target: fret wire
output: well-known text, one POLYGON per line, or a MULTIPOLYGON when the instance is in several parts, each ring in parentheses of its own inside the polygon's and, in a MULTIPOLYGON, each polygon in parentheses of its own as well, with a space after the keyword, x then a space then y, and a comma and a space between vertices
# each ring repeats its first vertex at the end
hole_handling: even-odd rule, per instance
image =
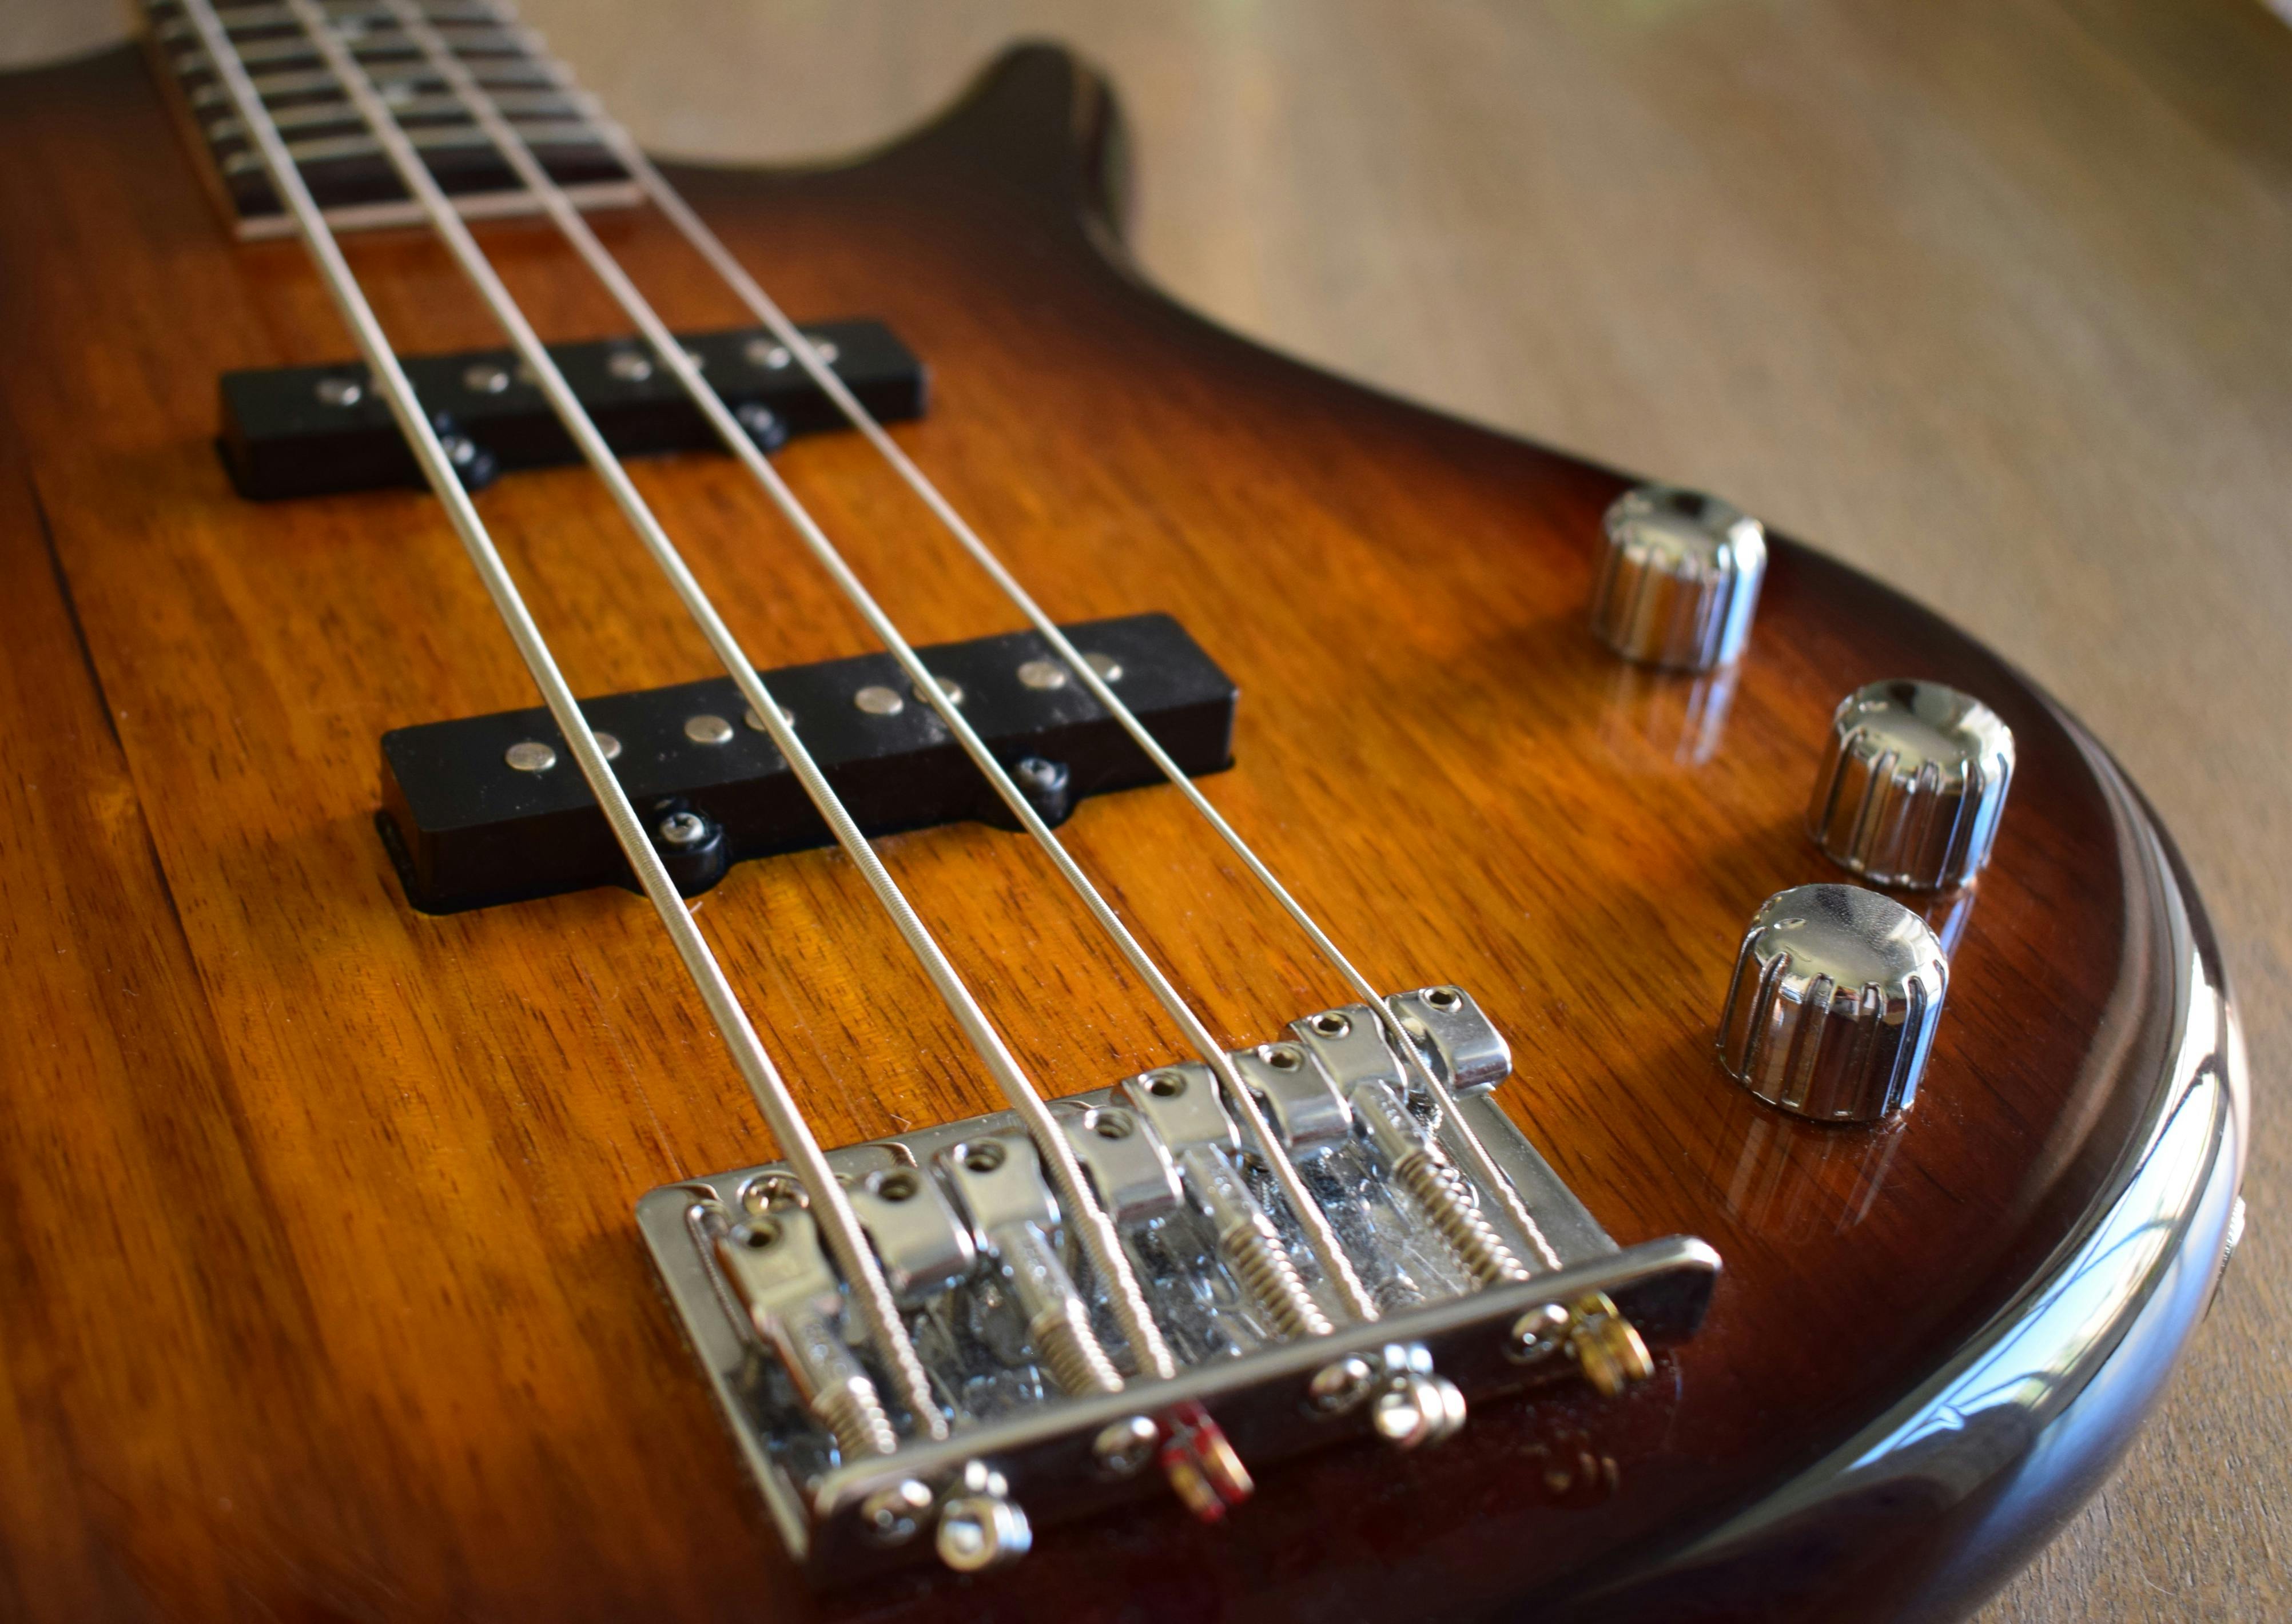
MULTIPOLYGON (((670 583, 848 855, 851 857, 1010 1103, 1027 1124, 1073 1228, 1104 1289, 1139 1366, 1152 1378, 1174 1378, 1177 1367, 1152 1318, 1118 1238, 1087 1186, 1076 1156, 1049 1108, 798 739, 746 655, 446 197, 432 180, 361 66, 335 39, 310 0, 286 0, 359 108, 404 182, 534 374, 543 393, 670 583)), ((672 341, 672 364, 690 364, 672 341)))
POLYGON ((659 858, 451 463, 313 197, 266 118, 254 85, 236 61, 206 0, 182 0, 214 54, 217 69, 270 163, 271 183, 291 214, 433 491, 437 495, 648 898, 651 901, 783 1153, 805 1181, 824 1238, 850 1284, 864 1325, 918 1426, 935 1440, 948 1436, 948 1426, 857 1218, 816 1139, 659 858))
MULTIPOLYGON (((608 148, 641 189, 791 354, 853 427, 863 434, 951 536, 1053 649, 1072 675, 1128 734, 1311 943, 1317 952, 1375 1014, 1405 1065, 1456 1128, 1475 1176, 1504 1202, 1506 1213, 1549 1271, 1560 1269, 1562 1261, 1515 1187, 1375 987, 1085 658, 951 503, 818 354, 811 343, 668 182, 623 127, 601 110, 594 118, 608 148)), ((536 60, 560 86, 570 87, 569 73, 528 34, 536 60)), ((505 28, 521 26, 502 17, 505 28)))
MULTIPOLYGON (((634 321, 736 457, 747 466, 900 667, 916 694, 932 706, 973 763, 1184 1034, 1262 1148, 1324 1272, 1355 1319, 1373 1321, 1378 1313, 1327 1219, 1227 1053, 1036 810, 818 524, 738 423, 713 384, 690 361, 652 306, 535 159, 523 139, 434 35, 424 40, 425 52, 567 237, 634 321)), ((424 32, 408 22, 408 34, 424 32)))
MULTIPOLYGON (((300 166, 375 157, 384 150, 370 135, 303 138, 288 143, 288 154, 300 166)), ((524 125, 523 137, 532 144, 554 148, 593 148, 601 152, 606 150, 591 124, 585 123, 534 123, 524 125)), ((495 144, 481 128, 424 128, 407 132, 415 147, 424 151, 491 149, 495 144)), ((220 161, 225 175, 257 173, 263 167, 261 154, 250 149, 228 155, 220 161)))
MULTIPOLYGON (((524 93, 504 93, 492 98, 505 112, 514 113, 520 125, 535 118, 591 123, 590 109, 553 91, 524 93)), ((270 109, 271 123, 282 133, 330 125, 362 122, 348 102, 309 104, 270 109)), ((401 119, 452 117, 466 118, 464 101, 455 95, 441 94, 412 99, 397 106, 401 119)), ((200 131, 212 141, 236 141, 245 136, 240 120, 224 115, 203 121, 200 131)))

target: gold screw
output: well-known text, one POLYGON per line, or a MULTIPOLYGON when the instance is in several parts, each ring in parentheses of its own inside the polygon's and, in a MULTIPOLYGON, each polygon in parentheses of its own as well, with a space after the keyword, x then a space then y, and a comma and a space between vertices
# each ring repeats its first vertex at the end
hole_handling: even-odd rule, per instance
POLYGON ((1578 1300, 1570 1309, 1572 1323, 1566 1345, 1589 1383, 1603 1396, 1615 1396, 1632 1385, 1649 1379, 1653 1374, 1653 1361, 1642 1336, 1604 1293, 1593 1293, 1578 1300))

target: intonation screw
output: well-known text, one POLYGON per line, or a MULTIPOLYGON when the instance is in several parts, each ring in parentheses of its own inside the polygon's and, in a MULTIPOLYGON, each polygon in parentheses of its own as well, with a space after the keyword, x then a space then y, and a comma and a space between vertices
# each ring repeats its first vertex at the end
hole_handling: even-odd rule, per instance
POLYGON ((1146 1416, 1134 1416, 1111 1423, 1101 1430, 1093 1442, 1093 1455, 1099 1472, 1112 1479, 1131 1477, 1152 1460, 1159 1442, 1159 1431, 1153 1422, 1146 1416))
POLYGON ((1312 1378, 1308 1389, 1309 1402, 1313 1410, 1326 1415, 1336 1415, 1352 1408, 1367 1397, 1376 1374, 1367 1360, 1358 1355, 1349 1355, 1321 1369, 1312 1378))
POLYGON ((881 1545, 894 1546, 906 1543, 918 1531, 923 1516, 930 1511, 934 1498, 927 1486, 917 1480, 905 1479, 870 1496, 860 1506, 860 1518, 870 1538, 881 1545))
POLYGON ((1571 1321, 1566 1309, 1557 1303, 1546 1303, 1529 1309, 1516 1319, 1510 1329, 1505 1355, 1516 1363, 1532 1363, 1540 1361, 1560 1350, 1571 1321))

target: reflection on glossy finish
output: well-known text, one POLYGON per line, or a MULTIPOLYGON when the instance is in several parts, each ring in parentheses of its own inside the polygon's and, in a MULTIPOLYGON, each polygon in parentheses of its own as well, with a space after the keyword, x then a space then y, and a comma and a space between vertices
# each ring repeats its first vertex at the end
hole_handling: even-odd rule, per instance
POLYGON ((1865 1222, 1887 1184, 1902 1137, 1894 1126, 1846 1133, 1763 1110, 1747 1116, 1734 1143, 1715 1143, 1711 1179, 1730 1213, 1763 1237, 1788 1244, 1820 1232, 1845 1233, 1865 1222))
POLYGON ((1601 716, 1602 735, 1612 749, 1637 754, 1651 752, 1659 764, 1678 767, 1700 767, 1712 760, 1723 742, 1740 667, 1733 663, 1707 673, 1689 674, 1623 663, 1615 667, 1601 716))

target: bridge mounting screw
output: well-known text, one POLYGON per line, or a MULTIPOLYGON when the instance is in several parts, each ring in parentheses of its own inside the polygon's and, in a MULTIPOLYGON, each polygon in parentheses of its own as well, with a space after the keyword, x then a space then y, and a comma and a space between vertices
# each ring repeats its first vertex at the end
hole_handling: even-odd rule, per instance
POLYGON ((869 1496, 860 1507, 860 1517, 869 1537, 881 1545, 895 1546, 906 1543, 918 1532, 922 1519, 931 1509, 934 1499, 928 1486, 914 1479, 905 1479, 869 1496))
POLYGON ((707 839, 711 832, 711 827, 707 820, 698 814, 688 811, 674 812, 664 819, 658 827, 659 837, 663 844, 680 850, 699 844, 707 839))
POLYGON ((730 742, 734 736, 734 730, 730 723, 721 716, 705 713, 690 716, 682 726, 685 736, 694 743, 707 746, 720 746, 730 742))
POLYGON ((522 740, 512 745, 504 754, 504 762, 512 769, 521 772, 537 773, 547 772, 554 767, 557 758, 555 750, 548 744, 537 740, 522 740))
POLYGON ((1146 1416, 1134 1416, 1109 1424, 1097 1435, 1093 1443, 1093 1456, 1100 1473, 1110 1478, 1126 1478, 1134 1475, 1152 1460, 1159 1443, 1159 1429, 1146 1416))

